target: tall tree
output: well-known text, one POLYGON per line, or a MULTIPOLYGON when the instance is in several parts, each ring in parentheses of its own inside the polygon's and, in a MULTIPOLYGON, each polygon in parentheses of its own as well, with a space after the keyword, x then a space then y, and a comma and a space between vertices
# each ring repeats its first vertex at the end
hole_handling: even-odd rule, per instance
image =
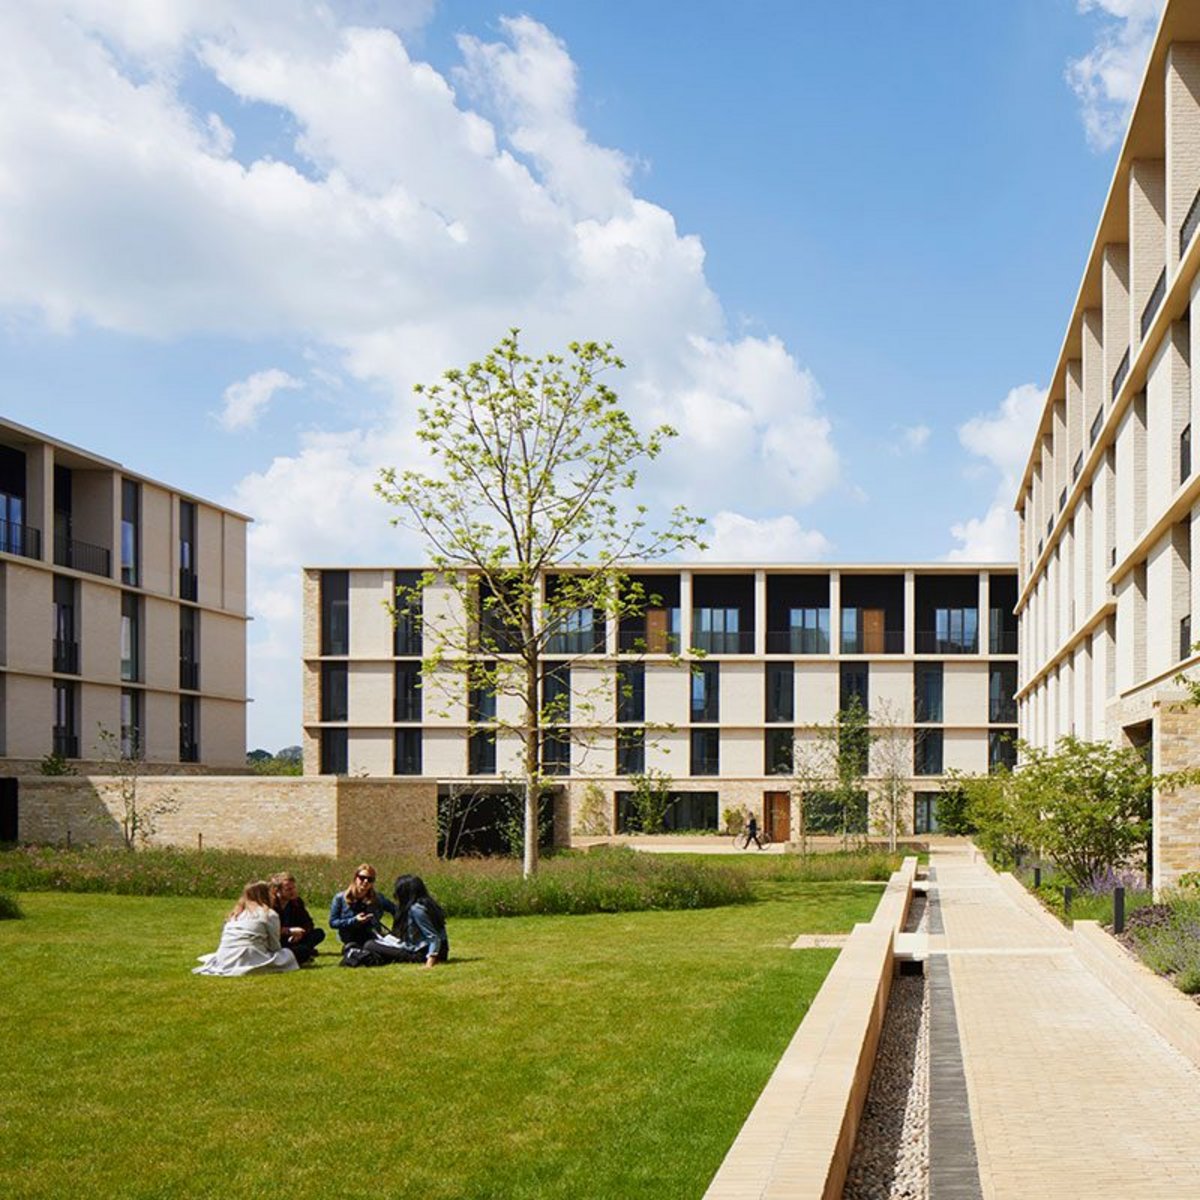
POLYGON ((538 856, 538 805, 545 781, 541 748, 546 738, 563 738, 570 692, 543 686, 550 649, 556 669, 578 653, 596 653, 595 620, 615 620, 644 610, 651 597, 628 577, 628 566, 696 545, 701 521, 677 506, 663 529, 650 529, 645 506, 631 502, 640 463, 654 460, 675 431, 664 424, 643 436, 604 377, 624 366, 609 343, 571 343, 565 354, 535 358, 522 353, 516 328, 482 360, 444 374, 442 383, 415 388, 422 398, 417 435, 434 460, 430 471, 384 469, 376 491, 403 512, 393 520, 422 534, 431 568, 397 599, 398 610, 414 611, 425 588, 439 583, 457 594, 456 612, 435 622, 426 617, 425 677, 450 667, 462 672, 472 695, 513 697, 518 717, 507 718, 505 706, 489 706, 478 732, 494 737, 507 730, 520 738, 524 815, 524 873, 536 871, 538 856))

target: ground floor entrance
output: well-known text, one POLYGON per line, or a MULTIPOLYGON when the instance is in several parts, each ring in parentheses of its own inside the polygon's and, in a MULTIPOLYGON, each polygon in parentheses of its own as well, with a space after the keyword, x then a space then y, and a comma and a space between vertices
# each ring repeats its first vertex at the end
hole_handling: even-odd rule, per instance
POLYGON ((773 843, 782 843, 790 840, 790 823, 791 793, 786 791, 771 791, 764 794, 764 822, 765 830, 773 843))

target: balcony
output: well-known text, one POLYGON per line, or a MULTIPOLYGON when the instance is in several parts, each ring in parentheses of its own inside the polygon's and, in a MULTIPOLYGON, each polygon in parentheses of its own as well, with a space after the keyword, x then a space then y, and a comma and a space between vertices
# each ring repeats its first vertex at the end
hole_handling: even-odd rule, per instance
POLYGON ((111 577, 111 557, 110 550, 59 534, 55 536, 54 561, 56 565, 74 569, 105 577, 111 577))
POLYGON ((754 631, 702 630, 693 631, 692 648, 710 654, 752 654, 754 650, 754 631))
POLYGON ((618 649, 623 652, 658 654, 674 654, 680 652, 682 640, 678 632, 658 629, 646 630, 621 629, 618 636, 618 649))
POLYGON ((78 641, 55 638, 53 642, 53 672, 72 674, 79 674, 79 646, 78 641))
POLYGON ((53 754, 61 758, 74 759, 79 757, 79 745, 78 736, 59 727, 55 727, 53 731, 53 754))
POLYGON ((940 634, 933 630, 917 630, 915 636, 915 648, 917 653, 922 654, 955 655, 978 654, 978 636, 960 636, 940 634))
POLYGON ((789 630, 775 631, 768 631, 766 635, 766 649, 768 654, 813 655, 831 653, 828 629, 812 628, 794 628, 789 630))
POLYGON ((994 655, 999 654, 1010 655, 1018 653, 1018 632, 1014 629, 1004 629, 993 626, 989 632, 989 653, 994 655))
POLYGON ((41 559, 41 535, 38 529, 0 519, 0 552, 16 555, 33 559, 41 559))
POLYGON ((189 568, 181 567, 179 571, 179 595, 182 600, 196 602, 198 597, 198 580, 196 572, 189 568))
POLYGON ((1158 277, 1150 296, 1140 318, 1140 325, 1141 339, 1145 339, 1160 306, 1165 296, 1166 286, 1166 273, 1165 267, 1158 277))
POLYGON ((188 690, 200 690, 200 665, 198 661, 186 659, 180 659, 180 688, 188 690))
POLYGON ((595 628, 588 628, 554 633, 547 640, 545 654, 552 655, 602 654, 605 650, 605 632, 603 626, 595 628))
POLYGON ((861 628, 854 630, 843 629, 841 639, 841 654, 900 654, 904 652, 904 632, 900 630, 874 630, 861 628))

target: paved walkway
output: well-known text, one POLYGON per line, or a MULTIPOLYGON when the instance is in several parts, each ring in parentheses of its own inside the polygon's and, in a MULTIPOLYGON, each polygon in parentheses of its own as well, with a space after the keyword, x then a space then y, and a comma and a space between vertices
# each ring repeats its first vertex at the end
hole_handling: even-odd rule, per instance
MULTIPOLYGON (((1144 1024, 1075 959, 1068 933, 1026 910, 1006 894, 986 866, 972 862, 970 850, 935 850, 931 855, 931 897, 942 927, 931 926, 931 964, 948 964, 978 1168, 978 1185, 970 1189, 944 1171, 945 1185, 938 1189, 937 1157, 953 1159, 970 1137, 954 1137, 959 1146, 931 1145, 931 1200, 955 1200, 975 1194, 990 1200, 1067 1200, 1101 1197, 1123 1200, 1200 1197, 1200 1071, 1144 1024)), ((936 1086, 931 1097, 933 1131, 938 1130, 936 1086)))

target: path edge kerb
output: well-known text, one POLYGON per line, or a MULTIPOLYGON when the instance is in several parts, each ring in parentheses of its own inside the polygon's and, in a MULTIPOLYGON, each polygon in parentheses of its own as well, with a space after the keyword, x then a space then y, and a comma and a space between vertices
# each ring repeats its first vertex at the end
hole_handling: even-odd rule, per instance
POLYGON ((705 1193, 705 1200, 776 1200, 836 1200, 842 1194, 861 1114, 864 1107, 891 987, 895 936, 905 925, 917 869, 917 857, 908 857, 890 878, 871 921, 855 927, 705 1193))

